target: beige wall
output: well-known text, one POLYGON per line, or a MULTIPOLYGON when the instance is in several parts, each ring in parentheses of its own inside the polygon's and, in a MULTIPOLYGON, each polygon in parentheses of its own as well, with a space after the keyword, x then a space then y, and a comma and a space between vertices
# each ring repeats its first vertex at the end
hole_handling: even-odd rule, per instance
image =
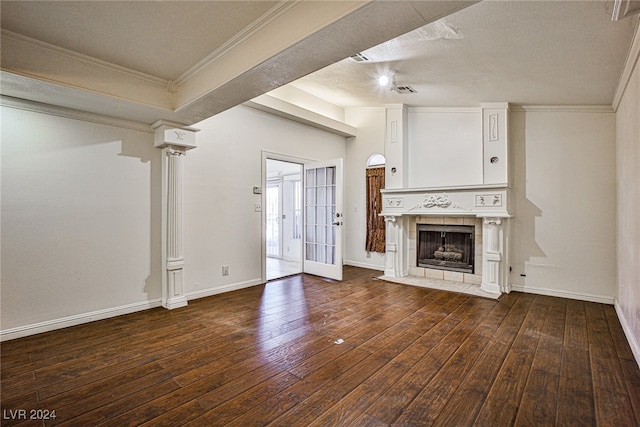
POLYGON ((617 298, 616 305, 617 311, 638 363, 640 364, 640 68, 637 62, 616 114, 617 196, 617 298))

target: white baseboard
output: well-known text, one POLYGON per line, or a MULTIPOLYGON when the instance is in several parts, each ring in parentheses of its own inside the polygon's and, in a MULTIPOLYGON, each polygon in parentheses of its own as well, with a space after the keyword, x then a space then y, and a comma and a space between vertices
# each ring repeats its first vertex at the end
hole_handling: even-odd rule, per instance
POLYGON ((230 284, 208 289, 191 292, 186 294, 187 300, 192 300, 232 291, 246 288, 263 284, 264 282, 260 279, 254 279, 246 281, 230 284))
MULTIPOLYGON (((162 306, 162 300, 160 299, 141 302, 85 313, 14 328, 5 330, 0 330, 0 342, 51 331, 64 328, 132 313, 162 306)), ((258 285, 264 283, 259 279, 255 279, 248 281, 227 285, 221 287, 193 292, 186 295, 186 300, 191 300, 258 285)))
POLYGON ((346 265, 363 268, 376 270, 379 271, 384 271, 386 267, 382 266, 373 264, 369 264, 356 261, 344 260, 343 264, 346 265))
POLYGON ((628 324, 626 319, 623 314, 622 310, 616 298, 614 305, 617 315, 622 327, 635 359, 640 368, 640 343, 636 339, 632 332, 631 328, 628 324))
POLYGON ((614 297, 610 297, 572 292, 553 289, 532 287, 512 284, 511 286, 511 290, 520 292, 544 295, 585 301, 591 302, 602 303, 612 305, 614 304, 614 297))
POLYGON ((141 302, 85 313, 33 324, 0 331, 0 341, 4 341, 14 339, 82 324, 145 310, 161 306, 161 299, 141 302))

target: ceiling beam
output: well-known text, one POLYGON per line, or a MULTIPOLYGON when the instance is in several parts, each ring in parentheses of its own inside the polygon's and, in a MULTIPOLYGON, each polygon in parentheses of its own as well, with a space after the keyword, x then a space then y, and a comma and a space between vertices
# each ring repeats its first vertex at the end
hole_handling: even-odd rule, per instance
POLYGON ((0 94, 28 100, 148 123, 161 119, 179 122, 190 125, 216 114, 352 55, 467 7, 477 1, 367 1, 309 2, 286 2, 221 50, 213 53, 175 82, 134 71, 3 30, 0 63, 3 77, 0 94))

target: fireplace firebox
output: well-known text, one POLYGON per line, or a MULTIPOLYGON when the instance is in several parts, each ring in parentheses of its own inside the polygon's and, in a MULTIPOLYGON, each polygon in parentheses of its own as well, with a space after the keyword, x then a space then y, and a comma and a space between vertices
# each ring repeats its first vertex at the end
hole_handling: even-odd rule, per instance
POLYGON ((422 267, 468 273, 474 274, 474 240, 475 226, 449 225, 417 224, 417 266, 422 267))

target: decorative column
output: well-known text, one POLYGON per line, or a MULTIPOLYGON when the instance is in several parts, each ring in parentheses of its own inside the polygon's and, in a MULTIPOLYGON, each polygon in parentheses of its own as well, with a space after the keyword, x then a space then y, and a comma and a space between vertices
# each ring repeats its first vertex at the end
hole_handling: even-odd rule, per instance
MULTIPOLYGON (((385 172, 385 189, 402 189, 408 187, 408 108, 402 104, 391 104, 385 106, 386 110, 385 143, 385 157, 386 161, 385 172)), ((386 238, 385 275, 393 277, 402 277, 408 275, 408 265, 405 259, 407 242, 403 225, 406 221, 402 216, 384 216, 386 225, 386 238)))
POLYGON ((403 277, 408 275, 408 263, 407 259, 408 241, 408 237, 406 233, 407 227, 406 228, 407 219, 403 216, 384 216, 386 227, 386 245, 385 268, 384 275, 392 277, 403 277))
POLYGON ((162 264, 164 272, 162 280, 162 304, 167 310, 187 306, 187 300, 184 293, 183 280, 184 258, 183 249, 184 245, 183 228, 184 191, 183 184, 183 163, 186 151, 196 147, 195 135, 196 129, 173 123, 158 121, 151 126, 155 129, 155 139, 154 146, 163 150, 162 167, 162 244, 163 248, 162 257, 162 264))
POLYGON ((505 239, 504 225, 506 218, 485 217, 483 223, 483 267, 481 289, 485 291, 495 293, 508 292, 507 285, 507 278, 505 275, 505 250, 506 246, 505 239))

